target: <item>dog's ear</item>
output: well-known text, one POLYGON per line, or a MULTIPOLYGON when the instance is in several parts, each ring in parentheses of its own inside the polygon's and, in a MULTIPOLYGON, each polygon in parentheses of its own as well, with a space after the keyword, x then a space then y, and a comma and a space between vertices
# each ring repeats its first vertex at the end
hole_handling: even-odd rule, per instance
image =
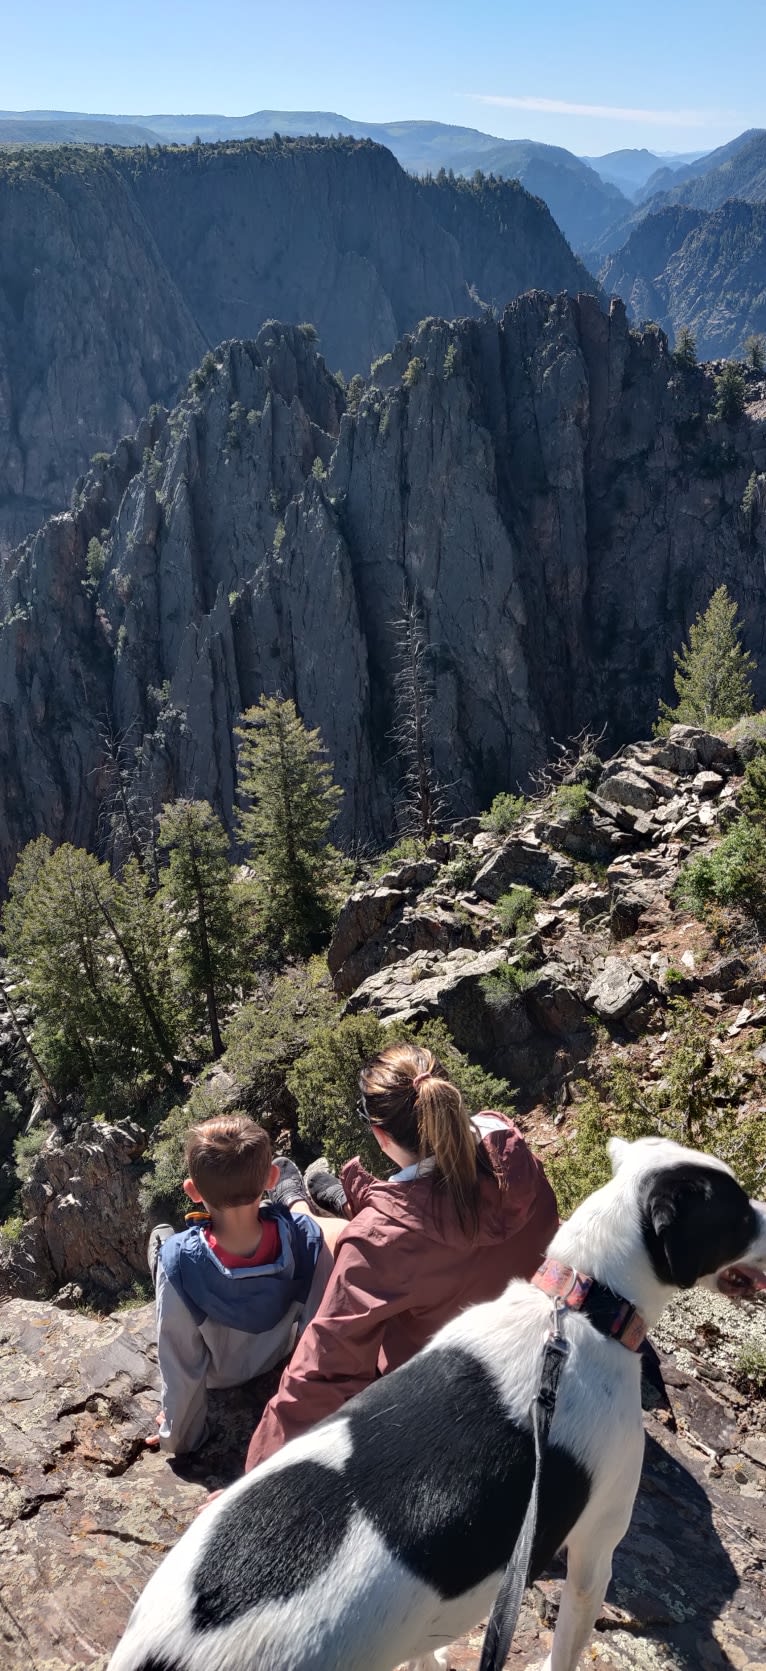
POLYGON ((752 1239, 752 1209, 746 1196, 730 1173, 711 1167, 689 1163, 657 1171, 645 1179, 641 1192, 641 1202, 644 1237, 655 1273, 662 1283, 688 1290, 703 1277, 711 1274, 740 1257, 752 1239))
POLYGON ((612 1167, 613 1174, 617 1173, 627 1157, 631 1144, 625 1140, 617 1137, 611 1137, 608 1142, 608 1151, 612 1167))

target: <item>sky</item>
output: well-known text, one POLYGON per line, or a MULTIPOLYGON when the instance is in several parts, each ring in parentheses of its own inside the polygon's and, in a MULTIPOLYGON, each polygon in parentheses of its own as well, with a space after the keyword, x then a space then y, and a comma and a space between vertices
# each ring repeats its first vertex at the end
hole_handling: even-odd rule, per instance
POLYGON ((332 110, 358 120, 379 121, 420 117, 479 129, 505 137, 530 137, 589 155, 639 145, 661 153, 710 150, 749 127, 765 125, 766 4, 759 0, 659 0, 543 0, 301 0, 132 0, 129 6, 108 5, 102 0, 27 0, 4 9, 0 78, 0 110, 57 109, 117 114, 188 113, 246 114, 261 109, 332 110))

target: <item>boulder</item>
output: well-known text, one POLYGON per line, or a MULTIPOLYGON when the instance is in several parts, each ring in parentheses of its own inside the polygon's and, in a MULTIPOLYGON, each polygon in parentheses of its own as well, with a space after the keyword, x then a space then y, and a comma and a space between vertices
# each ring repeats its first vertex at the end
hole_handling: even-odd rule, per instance
POLYGON ((622 1021, 631 1011, 639 1010, 653 996, 656 989, 630 960, 617 956, 607 957, 604 967, 595 977, 585 995, 585 1001, 601 1019, 610 1022, 622 1021))
POLYGON ((432 901, 427 905, 405 905, 403 909, 394 913, 381 931, 363 944, 349 956, 334 976, 334 988, 342 996, 347 996, 372 974, 415 953, 448 952, 458 947, 472 948, 478 939, 488 939, 492 933, 489 927, 477 923, 475 927, 452 909, 452 901, 445 905, 432 901))
POLYGON ((525 995, 527 1009, 533 1020, 546 1031, 558 1037, 564 1038, 582 1031, 588 1024, 587 1011, 571 971, 566 965, 552 961, 542 966, 536 973, 534 983, 525 995))
POLYGON ((655 807, 657 800, 657 794, 644 776, 637 772, 622 770, 602 779, 599 787, 601 795, 608 799, 610 803, 647 812, 655 807))
POLYGON ((736 749, 722 737, 707 731, 703 728, 678 724, 671 727, 668 740, 693 749, 701 766, 705 767, 720 766, 735 770, 737 763, 736 749))
POLYGON ((480 897, 494 903, 515 884, 531 887, 536 892, 548 895, 564 891, 575 879, 574 867, 566 860, 540 846, 511 835, 485 863, 474 878, 473 889, 480 897))
POLYGON ((698 794, 705 797, 710 797, 718 795, 723 787, 725 781, 721 774, 710 770, 701 770, 695 776, 692 783, 693 790, 698 794))
POLYGON ((405 895, 402 890, 383 886, 377 886, 371 889, 357 891, 351 894, 342 908, 327 955, 328 966, 332 975, 336 975, 348 958, 379 931, 394 911, 404 905, 405 895))
POLYGON ((698 768, 698 759, 695 748, 690 744, 679 740, 670 741, 666 739, 655 743, 638 743, 631 746, 629 753, 643 765, 660 769, 674 776, 692 776, 698 768))

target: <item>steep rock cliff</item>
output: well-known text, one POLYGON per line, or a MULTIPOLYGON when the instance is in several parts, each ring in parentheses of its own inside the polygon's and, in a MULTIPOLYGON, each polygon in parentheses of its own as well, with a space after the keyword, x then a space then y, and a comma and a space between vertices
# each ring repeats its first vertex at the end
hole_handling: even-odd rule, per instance
POLYGON ((766 256, 766 203, 730 201, 711 213, 681 205, 667 207, 641 220, 622 248, 613 253, 600 272, 605 289, 622 297, 633 320, 655 320, 673 337, 682 325, 693 329, 700 358, 741 354, 745 339, 766 329, 766 287, 764 283, 764 260, 766 256))
POLYGON ((512 303, 500 321, 427 322, 380 367, 355 413, 345 412, 342 391, 301 329, 269 326, 251 343, 224 344, 171 417, 161 413, 83 484, 74 513, 53 519, 18 553, 0 595, 0 860, 5 875, 19 846, 42 828, 56 838, 94 843, 103 781, 100 727, 106 714, 136 753, 135 777, 152 802, 183 792, 207 796, 230 822, 236 783, 231 728, 239 711, 265 691, 293 695, 310 725, 320 725, 346 794, 340 832, 350 839, 380 838, 390 831, 398 770, 389 738, 393 715, 394 623, 405 588, 420 598, 431 646, 437 767, 455 813, 472 810, 524 776, 546 751, 549 738, 607 721, 615 744, 648 732, 661 694, 670 695, 673 651, 716 585, 725 580, 742 607, 747 645, 761 661, 757 697, 766 695, 764 553, 766 530, 756 517, 744 528, 739 506, 749 475, 766 468, 766 421, 757 403, 734 428, 709 423, 713 379, 703 368, 680 380, 660 332, 631 332, 621 302, 606 316, 592 299, 533 294, 512 303), (102 540, 103 573, 85 587, 88 542, 102 540))
POLYGON ((575 290, 592 284, 544 206, 515 185, 469 186, 465 181, 428 188, 404 173, 389 152, 368 142, 306 140, 170 150, 100 151, 61 147, 0 155, 0 555, 67 502, 72 484, 93 453, 132 431, 151 402, 173 400, 207 345, 231 337, 252 337, 270 316, 315 322, 329 365, 360 372, 426 315, 479 312, 468 290, 502 304, 533 284, 575 290))

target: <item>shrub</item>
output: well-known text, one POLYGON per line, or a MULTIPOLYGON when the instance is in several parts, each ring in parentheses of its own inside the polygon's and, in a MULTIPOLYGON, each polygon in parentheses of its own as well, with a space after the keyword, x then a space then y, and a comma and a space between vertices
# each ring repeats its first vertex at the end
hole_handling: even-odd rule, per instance
POLYGON ((444 867, 441 873, 441 879, 448 885, 458 890, 470 888, 478 871, 483 863, 483 856, 470 847, 463 847, 444 867))
POLYGON ((86 557, 86 566, 88 581, 93 588, 97 587, 104 570, 106 555, 102 543, 95 537, 89 541, 86 557))
POLYGON ((514 885, 509 892, 499 898, 495 908, 501 926, 507 933, 515 935, 523 934, 533 923, 536 904, 535 894, 529 887, 514 885))
POLYGON ((568 1215, 586 1195, 606 1182, 611 1174, 606 1144, 611 1135, 633 1141, 644 1136, 661 1136, 708 1151, 729 1164, 748 1193, 758 1196, 766 1169, 766 1114, 759 1109, 740 1112, 744 1076, 751 1071, 741 1058, 717 1055, 703 1015, 690 1004, 677 1000, 672 1003, 666 1073, 661 1081, 645 1087, 631 1069, 620 1063, 612 1068, 601 1099, 593 1086, 584 1086, 582 1099, 576 1106, 574 1131, 563 1150, 546 1162, 546 1171, 555 1190, 562 1215, 568 1215))
POLYGON ((744 342, 744 351, 746 363, 749 369, 756 373, 762 373, 766 366, 766 358, 763 335, 758 334, 750 334, 744 342))
POLYGON ((733 1378, 734 1384, 744 1391, 759 1397, 766 1396, 766 1349, 755 1342, 744 1347, 740 1353, 735 1365, 733 1378))
POLYGON ((529 805, 523 796, 502 792, 495 797, 489 810, 482 813, 480 820, 482 828, 501 835, 508 834, 527 812, 529 805))
POLYGON ((409 862, 417 862, 425 856, 425 843, 420 837, 408 836, 403 838, 379 857, 375 862, 371 875, 374 881, 399 865, 409 862))
POLYGON ((683 867, 676 885, 675 898, 700 918, 704 918, 710 906, 745 907, 758 921, 766 917, 766 830, 747 817, 741 817, 711 852, 698 855, 683 867))
POLYGON ((413 388, 417 383, 421 375, 425 369, 424 361, 418 356, 414 356, 409 362, 403 375, 402 382, 404 387, 409 390, 413 388))
POLYGON ((455 374, 457 366, 457 343, 451 342, 446 352, 443 367, 443 372, 445 379, 449 379, 455 374))
POLYGON ((502 1006, 510 999, 515 999, 533 985, 536 977, 529 971, 528 960, 521 956, 514 962, 501 965, 481 980, 481 988, 490 1006, 502 1006))
POLYGON ((224 1100, 201 1084, 193 1089, 187 1102, 173 1108, 157 1128, 145 1157, 148 1168, 139 1190, 139 1201, 148 1226, 160 1222, 169 1222, 182 1228, 186 1203, 181 1187, 185 1176, 184 1151, 186 1133, 192 1125, 224 1112, 224 1100))
POLYGON ((294 1113, 294 1101, 288 1089, 289 1073, 297 1059, 310 1045, 319 1031, 331 1025, 338 1014, 338 1003, 330 987, 322 961, 318 959, 310 964, 277 976, 262 996, 240 1009, 230 1024, 225 1062, 235 1077, 248 1112, 272 1125, 275 1120, 289 1121, 294 1113))
POLYGON ((318 455, 314 460, 311 473, 313 478, 318 481, 323 481, 326 476, 326 469, 321 459, 318 455))
POLYGON ((9 1246, 15 1244, 19 1239, 24 1223, 23 1217, 19 1214, 13 1214, 4 1220, 0 1228, 0 1250, 4 1241, 9 1246))
POLYGON ((587 813, 589 805, 588 796, 588 789, 585 783, 561 785, 555 790, 552 800, 552 810, 566 821, 574 821, 582 817, 587 813))
POLYGON ((53 1128, 49 1122, 44 1122, 22 1133, 16 1138, 13 1146, 14 1166, 21 1183, 26 1183, 30 1177, 36 1160, 45 1143, 52 1134, 53 1128))
POLYGON ((508 1085, 467 1060, 451 1038, 443 1021, 427 1021, 421 1028, 385 1028, 376 1017, 368 1014, 344 1018, 335 1028, 323 1027, 287 1078, 298 1108, 298 1130, 304 1141, 323 1150, 334 1169, 357 1154, 376 1176, 384 1175, 388 1167, 374 1138, 355 1112, 359 1097, 358 1078, 364 1062, 395 1040, 416 1040, 436 1054, 474 1113, 483 1107, 510 1112, 513 1100, 508 1085))

